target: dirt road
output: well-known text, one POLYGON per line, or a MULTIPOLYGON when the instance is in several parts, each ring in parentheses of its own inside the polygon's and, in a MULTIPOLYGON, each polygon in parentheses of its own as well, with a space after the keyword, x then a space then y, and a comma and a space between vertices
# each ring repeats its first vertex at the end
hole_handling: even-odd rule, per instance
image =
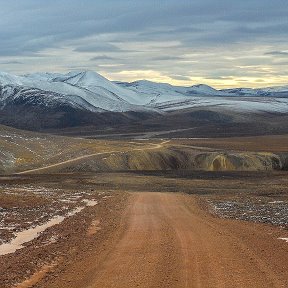
MULTIPOLYGON (((166 287, 251 287, 255 288, 288 287, 288 272, 287 265, 288 261, 287 242, 276 239, 281 235, 287 236, 287 232, 270 226, 216 218, 212 216, 204 210, 199 208, 196 198, 186 195, 170 193, 140 193, 132 195, 130 203, 123 217, 119 237, 110 246, 103 256, 100 251, 96 261, 98 265, 92 264, 85 275, 77 273, 77 264, 70 276, 68 270, 52 284, 51 283, 46 287, 64 287, 62 279, 70 279, 69 287, 95 288, 100 287, 166 287)), ((79 266, 84 267, 80 262, 79 266)))
MULTIPOLYGON (((19 175, 24 174, 31 174, 40 172, 42 173, 49 172, 49 169, 54 168, 58 168, 64 165, 76 163, 78 161, 82 160, 86 160, 93 157, 102 155, 103 156, 109 155, 115 153, 120 153, 132 151, 137 151, 150 150, 159 149, 163 147, 163 145, 171 141, 167 140, 161 142, 157 144, 151 143, 144 143, 149 145, 152 147, 148 147, 134 148, 124 151, 119 151, 115 150, 111 151, 103 152, 96 153, 85 155, 71 159, 42 167, 37 168, 20 172, 15 173, 19 175)), ((133 142, 130 143, 133 144, 140 144, 141 146, 141 143, 133 142)))

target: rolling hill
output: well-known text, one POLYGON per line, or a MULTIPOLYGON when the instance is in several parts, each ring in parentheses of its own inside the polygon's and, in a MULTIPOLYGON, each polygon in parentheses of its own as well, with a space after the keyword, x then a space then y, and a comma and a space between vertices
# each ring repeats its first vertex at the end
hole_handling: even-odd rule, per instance
POLYGON ((260 114, 266 116, 261 118, 260 123, 268 117, 268 125, 276 116, 278 124, 279 117, 288 115, 288 86, 259 89, 234 89, 218 90, 203 84, 187 87, 173 86, 169 84, 152 82, 143 80, 130 83, 118 82, 113 82, 92 71, 74 71, 66 74, 54 73, 39 73, 17 76, 2 72, 0 74, 0 124, 28 130, 57 130, 72 127, 91 127, 95 130, 124 129, 129 131, 135 127, 147 127, 148 123, 155 123, 156 130, 165 127, 166 123, 170 123, 168 129, 175 129, 174 124, 169 120, 174 118, 176 114, 178 119, 183 115, 187 115, 187 111, 193 111, 193 121, 188 120, 192 117, 182 117, 180 128, 194 127, 203 122, 215 125, 215 117, 210 117, 212 112, 217 114, 217 119, 225 119, 233 125, 235 124, 235 117, 246 123, 257 122, 260 114))

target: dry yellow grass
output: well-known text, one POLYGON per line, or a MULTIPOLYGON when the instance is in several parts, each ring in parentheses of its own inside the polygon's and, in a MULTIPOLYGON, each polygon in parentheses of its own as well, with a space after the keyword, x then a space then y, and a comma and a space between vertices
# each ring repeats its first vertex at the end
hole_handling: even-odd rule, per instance
POLYGON ((12 173, 32 170, 31 173, 83 172, 106 171, 141 170, 173 170, 182 169, 213 171, 242 171, 279 170, 285 168, 288 162, 280 152, 287 150, 288 136, 273 136, 233 138, 225 139, 181 140, 164 141, 156 140, 132 142, 128 140, 100 140, 64 137, 23 131, 0 126, 0 144, 1 148, 0 161, 0 173, 12 173))
MULTIPOLYGON (((3 172, 13 173, 11 172, 21 171, 33 168, 47 166, 79 157, 99 153, 103 153, 113 151, 121 152, 139 148, 139 143, 123 141, 96 140, 92 140, 51 135, 29 132, 6 127, 0 125, 0 145, 1 149, 0 160, 0 172, 5 173, 3 172)), ((152 146, 151 144, 143 142, 140 146, 144 149, 152 146)), ((156 143, 162 142, 159 139, 156 143)))
POLYGON ((173 140, 173 144, 182 144, 187 145, 202 146, 216 148, 226 150, 253 151, 261 152, 272 152, 276 153, 283 152, 288 152, 288 135, 271 135, 267 136, 263 136, 243 137, 219 138, 197 139, 185 139, 173 140))

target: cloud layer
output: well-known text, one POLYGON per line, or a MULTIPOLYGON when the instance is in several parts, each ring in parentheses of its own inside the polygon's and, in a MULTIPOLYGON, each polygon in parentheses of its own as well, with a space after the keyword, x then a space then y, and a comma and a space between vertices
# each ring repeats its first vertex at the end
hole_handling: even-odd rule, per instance
POLYGON ((38 71, 66 71, 74 69, 92 69, 114 80, 132 81, 141 78, 147 78, 151 80, 168 82, 181 85, 189 85, 201 82, 218 87, 235 86, 250 86, 250 87, 288 84, 287 68, 288 64, 288 9, 287 0, 245 0, 241 1, 221 0, 164 0, 148 0, 144 1, 132 0, 93 0, 48 0, 44 1, 34 0, 0 0, 1 7, 0 14, 0 70, 16 73, 24 73, 38 71))

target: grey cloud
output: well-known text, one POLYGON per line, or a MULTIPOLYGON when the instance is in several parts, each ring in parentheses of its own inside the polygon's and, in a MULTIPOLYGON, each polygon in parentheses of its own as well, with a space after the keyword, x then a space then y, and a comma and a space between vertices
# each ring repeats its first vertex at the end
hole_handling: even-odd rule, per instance
POLYGON ((79 52, 117 52, 121 51, 121 49, 114 45, 109 43, 90 43, 92 44, 82 45, 74 49, 74 51, 79 52))
POLYGON ((288 52, 284 51, 273 51, 265 53, 265 55, 281 56, 288 56, 288 52))
POLYGON ((104 55, 99 55, 101 56, 96 56, 90 59, 92 61, 100 61, 104 60, 105 62, 105 60, 112 61, 116 60, 116 58, 104 55))
MULTIPOLYGON (((232 75, 236 76, 242 73, 237 66, 254 65, 265 65, 271 67, 278 67, 282 65, 275 58, 286 57, 288 53, 284 51, 283 47, 287 46, 288 30, 288 9, 287 0, 252 0, 246 1, 216 0, 184 0, 180 1, 170 0, 148 0, 144 1, 118 0, 81 0, 48 0, 44 1, 34 0, 0 0, 0 37, 1 41, 0 50, 1 60, 13 56, 17 59, 35 59, 39 58, 39 67, 44 71, 50 61, 57 56, 59 61, 59 67, 71 67, 71 58, 80 66, 90 68, 97 60, 101 63, 112 62, 120 66, 100 68, 106 72, 120 72, 124 70, 153 70, 166 75, 172 75, 175 80, 188 80, 191 75, 199 77, 228 77, 232 75), (271 47, 271 52, 260 51, 261 55, 272 56, 265 59, 257 57, 249 59, 242 58, 243 53, 251 54, 252 50, 262 46, 271 47), (226 55, 238 49, 233 55, 233 61, 227 60, 226 55), (67 47, 71 50, 72 57, 66 59, 67 47), (193 65, 184 61, 200 61, 193 65), (215 75, 211 75, 211 69, 215 70, 215 75), (169 41, 177 44, 169 46, 169 41), (196 51, 197 56, 191 55, 196 51)), ((17 63, 11 63, 16 71, 27 68, 28 61, 24 61, 25 64, 17 63)), ((264 72, 255 71, 254 74, 262 75, 264 72)))
POLYGON ((288 61, 283 61, 285 62, 275 62, 274 65, 279 66, 288 66, 288 61))
POLYGON ((252 24, 256 22, 269 27, 268 33, 274 27, 273 33, 287 35, 287 30, 283 26, 283 22, 278 25, 279 17, 287 24, 286 15, 288 10, 286 1, 278 0, 278 5, 271 1, 265 0, 238 1, 218 0, 198 0, 194 1, 186 0, 180 2, 171 0, 161 1, 149 0, 140 2, 127 0, 121 1, 99 1, 53 0, 40 2, 35 0, 17 1, 2 1, 1 7, 3 18, 0 22, 0 30, 1 42, 0 55, 2 50, 7 54, 12 45, 5 46, 11 42, 21 49, 33 52, 56 45, 60 46, 63 41, 82 38, 88 36, 106 33, 121 33, 136 32, 133 37, 141 39, 147 37, 152 37, 155 27, 159 30, 158 34, 163 38, 168 37, 168 39, 186 34, 197 34, 204 30, 203 38, 212 39, 233 37, 252 34, 263 33, 267 27, 254 28, 252 24), (217 22, 227 23, 231 27, 238 27, 229 34, 225 29, 218 30, 217 22), (13 13, 13 17, 4 16, 13 13))
POLYGON ((154 57, 150 60, 154 61, 176 61, 183 60, 184 58, 179 56, 175 56, 165 55, 164 56, 160 56, 154 57))
POLYGON ((169 76, 173 79, 178 80, 188 81, 192 79, 191 78, 187 76, 177 75, 173 75, 169 76))
POLYGON ((17 61, 4 61, 0 62, 0 64, 5 65, 14 65, 23 64, 23 62, 17 61))

